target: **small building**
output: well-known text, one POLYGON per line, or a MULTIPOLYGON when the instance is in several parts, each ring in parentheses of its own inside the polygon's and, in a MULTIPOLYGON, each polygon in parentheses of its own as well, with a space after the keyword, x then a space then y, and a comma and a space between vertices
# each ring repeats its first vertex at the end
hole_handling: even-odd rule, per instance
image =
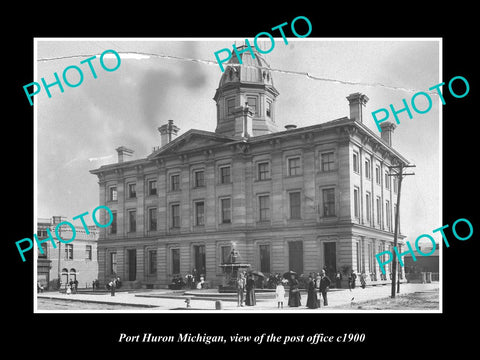
MULTIPOLYGON (((68 282, 78 280, 78 288, 92 287, 92 282, 98 278, 97 245, 98 236, 99 232, 96 226, 90 225, 88 228, 88 234, 83 226, 75 226, 76 236, 72 242, 66 244, 57 240, 55 242, 56 248, 53 247, 51 241, 47 241, 41 244, 43 252, 37 251, 37 280, 46 290, 54 290, 65 287, 68 282)), ((50 219, 37 219, 37 236, 39 240, 47 239, 47 227, 53 235, 54 234, 56 225, 61 222, 68 219, 60 216, 54 216, 50 219)), ((72 238, 72 229, 67 226, 60 226, 59 233, 63 239, 68 239, 72 238)))
POLYGON ((427 254, 431 253, 433 249, 432 246, 420 247, 420 254, 415 248, 414 253, 416 261, 413 260, 413 256, 409 253, 404 256, 403 260, 405 268, 405 273, 407 280, 412 282, 417 281, 422 281, 423 277, 422 273, 431 273, 431 279, 434 281, 438 281, 439 277, 439 267, 440 263, 439 258, 439 248, 437 243, 436 247, 432 254, 427 256, 421 254, 427 254))

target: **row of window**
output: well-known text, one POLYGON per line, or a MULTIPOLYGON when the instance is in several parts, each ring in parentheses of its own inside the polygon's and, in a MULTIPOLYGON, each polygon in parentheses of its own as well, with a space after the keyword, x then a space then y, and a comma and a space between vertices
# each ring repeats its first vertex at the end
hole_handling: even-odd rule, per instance
MULTIPOLYGON (((336 216, 335 199, 335 188, 322 189, 323 209, 323 217, 329 217, 336 216)), ((301 212, 302 204, 300 191, 288 191, 289 207, 289 219, 301 219, 301 212)), ((266 222, 271 220, 271 200, 269 194, 258 195, 258 215, 257 220, 261 222, 266 222)), ((230 197, 219 198, 219 209, 220 207, 219 217, 220 223, 225 224, 231 223, 232 215, 232 206, 230 197)), ((205 226, 205 201, 198 200, 194 202, 193 210, 194 212, 194 226, 205 226)), ((169 211, 170 211, 169 220, 169 224, 170 228, 180 228, 181 224, 180 211, 180 203, 170 204, 169 211)), ((147 210, 148 217, 147 220, 147 227, 148 231, 157 231, 158 227, 157 208, 152 207, 147 210)), ((128 218, 128 232, 136 232, 136 223, 137 213, 135 209, 127 210, 128 218)), ((111 234, 117 234, 117 212, 112 210, 113 218, 112 223, 109 228, 111 234)))
MULTIPOLYGON (((64 253, 63 259, 66 260, 74 260, 74 255, 73 248, 74 244, 65 244, 63 253, 64 253)), ((92 260, 92 245, 85 245, 85 252, 84 259, 87 260, 92 260)), ((42 247, 43 253, 42 255, 39 250, 38 254, 38 258, 47 258, 48 244, 46 243, 42 243, 41 245, 42 247)))
MULTIPOLYGON (((367 191, 365 195, 365 217, 367 222, 372 221, 372 210, 373 200, 370 192, 367 191)), ((355 218, 360 218, 360 191, 358 187, 354 187, 354 214, 355 218)), ((386 199, 385 204, 385 214, 386 222, 385 224, 388 230, 392 230, 391 215, 391 208, 390 201, 386 199)), ((376 213, 377 217, 376 220, 378 225, 382 225, 382 203, 381 199, 378 195, 376 198, 376 213)), ((397 207, 395 203, 394 208, 394 217, 396 217, 396 213, 397 207)))
MULTIPOLYGON (((259 116, 258 98, 255 96, 247 96, 247 102, 250 109, 253 112, 254 116, 259 116)), ((227 116, 229 116, 233 115, 236 104, 235 98, 230 98, 226 100, 226 106, 227 116)), ((267 100, 266 105, 266 115, 267 117, 271 117, 272 111, 272 104, 271 102, 267 100)))
MULTIPOLYGON (((366 179, 372 179, 372 168, 370 159, 366 158, 364 163, 365 167, 365 171, 364 174, 366 179)), ((359 155, 357 152, 353 152, 353 171, 358 174, 360 173, 360 166, 359 155)), ((381 185, 381 172, 380 165, 375 165, 375 180, 378 185, 381 185)), ((386 189, 390 189, 390 175, 386 170, 385 174, 385 179, 384 181, 386 189)), ((393 176, 393 189, 396 194, 398 190, 398 178, 393 176)))
MULTIPOLYGON (((259 245, 259 270, 264 273, 270 273, 270 262, 271 248, 269 244, 259 245)), ((180 274, 180 248, 170 248, 170 270, 172 274, 180 274)), ((198 245, 194 247, 195 249, 195 267, 199 267, 198 272, 204 274, 205 258, 205 245, 198 245)), ((153 249, 147 251, 147 271, 149 275, 155 275, 157 272, 157 250, 153 249)), ((220 247, 220 262, 223 264, 228 262, 231 249, 231 245, 225 245, 220 247)), ((110 274, 117 274, 117 252, 110 252, 109 266, 110 274)))
MULTIPOLYGON (((302 165, 300 156, 296 156, 287 158, 287 176, 297 176, 302 175, 302 165)), ((320 154, 321 164, 321 171, 326 172, 336 170, 335 164, 334 151, 320 154)), ((263 161, 256 164, 257 181, 270 180, 271 178, 270 161, 263 161)), ((219 167, 219 184, 228 184, 232 182, 231 169, 229 165, 219 167)), ((205 170, 193 170, 193 188, 205 187, 205 170)), ((180 173, 174 173, 169 176, 169 191, 179 191, 181 188, 180 173)), ((152 196, 157 195, 157 180, 153 179, 147 181, 147 195, 152 196)), ((126 199, 132 199, 136 198, 136 184, 132 182, 127 184, 126 199)), ((113 185, 108 188, 108 201, 118 201, 118 193, 117 186, 113 185)))
MULTIPOLYGON (((257 248, 259 270, 264 273, 271 273, 271 244, 259 244, 257 248)), ((206 267, 205 255, 206 253, 205 245, 194 245, 192 254, 193 266, 196 270, 198 275, 202 274, 205 277, 206 267)), ((181 263, 180 248, 176 247, 169 248, 169 270, 172 275, 181 274, 181 263)), ((289 242, 289 262, 298 262, 300 267, 303 267, 303 249, 302 241, 289 242)), ((150 248, 147 252, 147 259, 146 269, 149 275, 155 275, 157 272, 157 250, 150 248)), ((369 272, 376 273, 378 268, 375 259, 376 250, 373 244, 369 242, 365 250, 367 255, 369 272)), ((365 271, 365 265, 362 258, 362 253, 359 242, 355 242, 356 267, 353 270, 360 271, 365 271)), ((223 245, 219 247, 219 260, 221 264, 229 263, 231 250, 231 245, 223 245)), ((110 273, 117 273, 117 252, 110 252, 110 273)), ((136 266, 136 261, 129 261, 127 269, 131 281, 136 279, 131 277, 134 269, 128 269, 132 266, 136 266)), ((386 247, 385 243, 379 243, 379 251, 385 251, 386 247)), ((133 252, 133 257, 136 257, 136 250, 128 250, 128 258, 133 252)), ((387 266, 387 272, 390 271, 390 266, 387 266)), ((392 245, 389 245, 389 249, 391 250, 392 245)), ((335 252, 331 255, 335 256, 335 252)))

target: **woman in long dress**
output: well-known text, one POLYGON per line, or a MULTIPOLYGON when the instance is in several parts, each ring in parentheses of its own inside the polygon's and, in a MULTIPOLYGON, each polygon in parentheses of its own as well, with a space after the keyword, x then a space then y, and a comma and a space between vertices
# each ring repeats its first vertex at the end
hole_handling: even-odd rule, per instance
POLYGON ((245 304, 248 306, 252 306, 256 305, 255 290, 255 282, 252 274, 250 274, 247 279, 246 284, 246 295, 245 304))
POLYGON ((299 283, 294 274, 291 275, 289 294, 289 298, 288 305, 291 307, 297 307, 301 306, 301 298, 299 286, 299 283))
POLYGON ((308 293, 307 302, 306 306, 311 309, 313 309, 318 308, 317 295, 317 288, 316 290, 314 275, 311 274, 309 277, 308 288, 308 293))

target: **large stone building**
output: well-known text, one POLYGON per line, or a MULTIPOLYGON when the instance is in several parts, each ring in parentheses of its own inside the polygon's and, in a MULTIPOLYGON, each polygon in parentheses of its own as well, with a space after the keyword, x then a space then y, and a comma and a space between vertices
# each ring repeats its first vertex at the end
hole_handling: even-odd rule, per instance
POLYGON ((221 284, 223 278, 221 264, 225 262, 233 244, 240 253, 244 262, 265 273, 281 273, 291 270, 301 273, 317 272, 325 267, 331 277, 338 271, 365 273, 369 284, 390 280, 382 277, 374 255, 385 250, 392 250, 397 183, 389 174, 392 165, 409 164, 391 145, 394 124, 385 123, 381 139, 362 123, 362 108, 369 98, 359 93, 349 95, 350 116, 302 128, 288 126, 281 131, 277 128, 275 103, 278 95, 269 67, 259 53, 254 58, 246 51, 242 55, 242 66, 234 56, 222 75, 214 97, 217 108, 217 126, 215 132, 192 129, 177 137, 178 129, 171 121, 159 128, 162 144, 144 159, 125 161, 132 151, 123 146, 118 148, 118 163, 105 165, 90 172, 99 178, 100 205, 107 205, 114 213, 113 225, 106 229, 100 229, 98 248, 99 280, 104 282, 116 273, 127 287, 161 287, 167 285, 175 274, 185 275, 195 268, 213 286, 221 284))
MULTIPOLYGON (((98 275, 97 248, 98 232, 97 227, 90 225, 88 228, 88 234, 83 226, 76 226, 75 229, 76 234, 74 240, 67 244, 55 240, 56 249, 49 240, 41 244, 43 252, 37 251, 37 280, 45 289, 54 290, 58 289, 58 281, 60 278, 60 285, 63 289, 68 282, 77 280, 79 288, 92 287, 92 282, 97 279, 98 275)), ((56 225, 67 219, 60 216, 54 216, 49 219, 37 219, 37 235, 39 240, 47 239, 47 227, 53 235, 55 233, 56 225)), ((65 226, 61 226, 58 231, 63 239, 71 239, 73 235, 71 227, 65 226)))

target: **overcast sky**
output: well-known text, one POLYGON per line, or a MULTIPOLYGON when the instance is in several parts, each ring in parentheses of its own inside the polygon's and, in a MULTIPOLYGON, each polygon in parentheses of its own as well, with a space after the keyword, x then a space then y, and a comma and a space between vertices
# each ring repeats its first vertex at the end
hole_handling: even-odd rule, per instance
MULTIPOLYGON (((116 71, 106 72, 100 66, 99 55, 106 50, 175 56, 185 58, 215 61, 214 51, 231 47, 234 39, 207 39, 186 41, 161 39, 111 39, 97 40, 37 39, 37 59, 52 59, 47 61, 37 61, 36 78, 31 80, 39 82, 43 76, 48 84, 54 81, 53 72, 60 76, 67 66, 76 65, 84 70, 84 82, 74 89, 64 85, 64 94, 56 86, 51 88, 52 97, 48 98, 44 90, 34 98, 37 114, 37 216, 43 218, 60 215, 70 218, 87 211, 91 213, 99 203, 98 179, 88 171, 117 161, 116 147, 123 145, 135 151, 134 158, 143 158, 150 154, 152 147, 160 145, 160 135, 156 128, 172 118, 182 134, 192 128, 214 132, 216 125, 216 109, 213 97, 222 73, 218 65, 173 59, 158 56, 122 55, 121 65, 116 71), (79 65, 87 57, 79 55, 98 55, 93 62, 98 78, 94 80, 86 64, 79 65)), ((364 123, 380 136, 370 112, 393 104, 400 109, 403 97, 409 102, 415 91, 424 91, 440 82, 440 45, 437 39, 400 40, 396 39, 288 39, 288 46, 279 37, 273 50, 265 57, 273 69, 306 72, 318 77, 340 80, 336 82, 311 80, 305 76, 273 72, 274 85, 280 93, 276 102, 276 120, 280 127, 293 123, 300 127, 321 123, 350 115, 346 96, 355 92, 365 93, 370 99, 364 110, 364 123), (354 86, 340 81, 359 83, 354 86), (366 86, 375 83, 388 86, 366 86)), ((403 113, 393 136, 393 147, 415 165, 415 176, 408 176, 402 184, 401 226, 410 241, 441 226, 440 177, 440 117, 441 103, 437 95, 432 95, 433 109, 423 115, 413 112, 413 120, 403 113)), ((105 63, 111 68, 117 60, 108 58, 105 63)), ((75 82, 75 71, 70 71, 71 83, 75 82)), ((423 109, 427 106, 418 98, 418 107, 423 109)), ((433 238, 440 240, 437 232, 433 238)))

